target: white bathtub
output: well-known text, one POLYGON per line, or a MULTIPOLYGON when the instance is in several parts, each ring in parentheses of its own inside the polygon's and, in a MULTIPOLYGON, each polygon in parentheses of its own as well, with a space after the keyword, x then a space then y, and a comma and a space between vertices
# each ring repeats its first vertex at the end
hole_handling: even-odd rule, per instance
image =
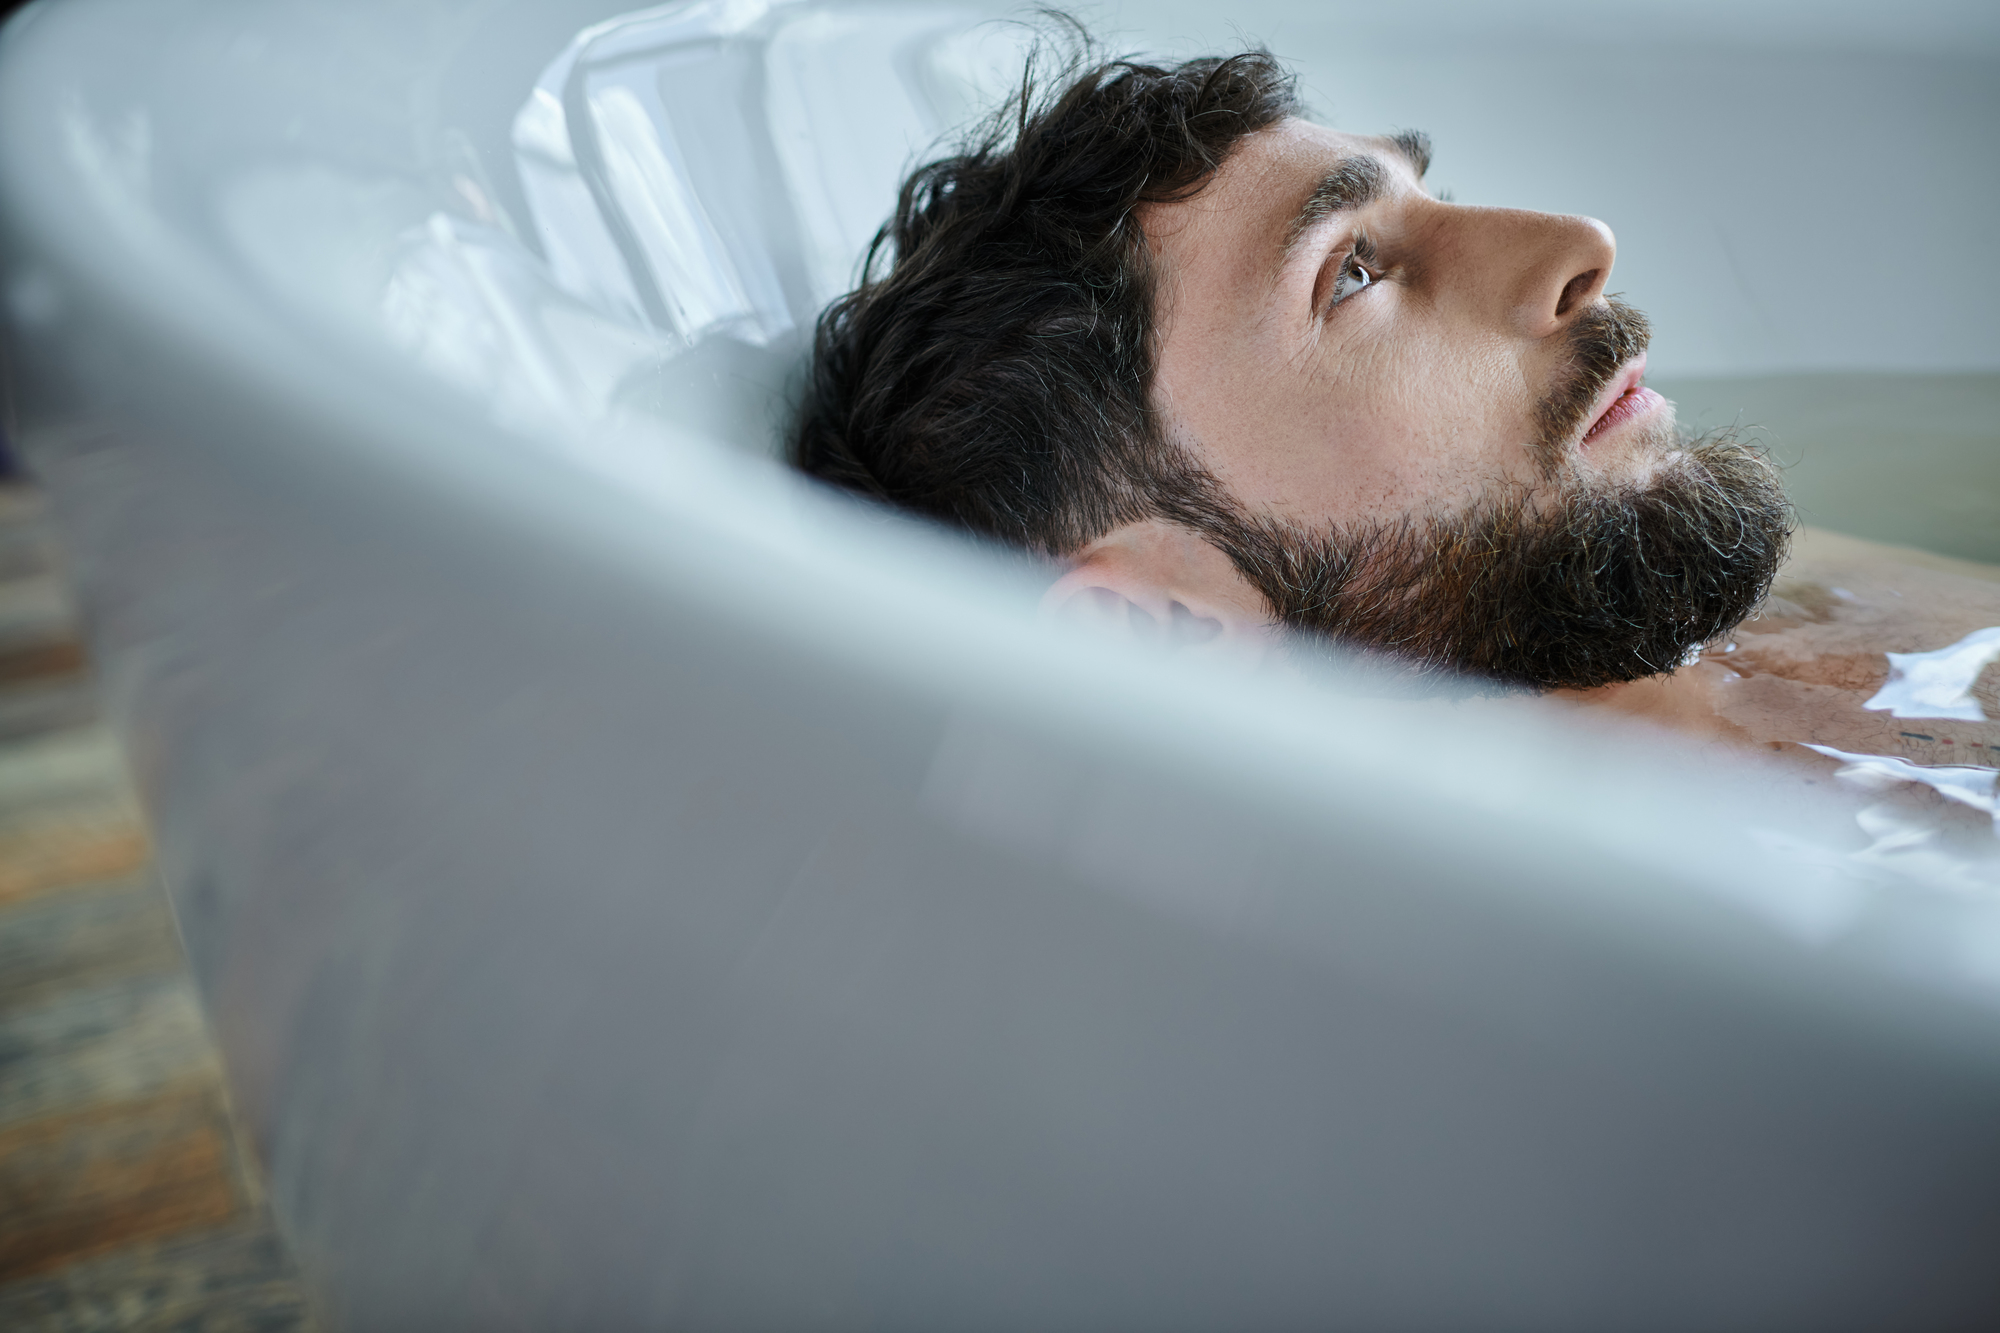
MULTIPOLYGON (((1832 829, 1748 770, 1567 727, 1542 709, 1383 704, 1345 686, 1260 683, 1060 638, 1030 619, 1035 589, 1007 559, 815 491, 761 455, 808 319, 849 258, 868 182, 906 154, 840 129, 847 97, 900 98, 914 135, 976 93, 987 48, 937 8, 772 9, 736 2, 595 29, 615 4, 65 2, 28 10, 0 41, 0 207, 16 437, 56 498, 106 685, 150 803, 162 866, 283 1225, 337 1327, 1978 1327, 2000 1317, 2000 909, 1984 899, 1855 876, 1832 829), (582 114, 593 128, 651 126, 659 161, 627 160, 628 177, 701 204, 641 236, 627 198, 572 173, 582 114), (720 81, 697 123, 662 68, 720 81)), ((1166 40, 1185 30, 1171 10, 1129 10, 1166 40)))

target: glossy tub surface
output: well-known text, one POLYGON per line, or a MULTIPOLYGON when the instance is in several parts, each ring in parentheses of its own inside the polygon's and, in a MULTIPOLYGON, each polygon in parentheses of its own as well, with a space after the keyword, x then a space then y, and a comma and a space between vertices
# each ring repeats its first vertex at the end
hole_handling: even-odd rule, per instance
POLYGON ((152 811, 162 866, 282 1222, 338 1327, 1980 1327, 2000 1314, 2000 910, 1980 898, 1855 879, 1806 812, 1695 756, 1567 731, 1544 712, 1382 703, 1332 681, 1281 687, 1067 640, 1032 621, 1033 583, 1005 559, 817 492, 762 457, 812 311, 843 279, 876 182, 977 99, 988 50, 967 17, 927 7, 669 7, 633 21, 597 5, 71 2, 29 10, 0 42, 0 172, 16 435, 58 503, 111 697, 152 811), (879 92, 902 141, 856 142, 834 115, 854 85, 879 92))

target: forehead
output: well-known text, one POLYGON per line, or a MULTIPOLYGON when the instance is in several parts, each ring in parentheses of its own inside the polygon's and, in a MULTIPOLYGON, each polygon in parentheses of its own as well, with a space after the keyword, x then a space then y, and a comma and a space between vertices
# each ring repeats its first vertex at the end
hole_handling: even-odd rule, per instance
POLYGON ((1144 206, 1138 219, 1154 247, 1169 254, 1190 244, 1213 241, 1274 251, 1283 247, 1290 224, 1315 184, 1342 161, 1356 157, 1374 157, 1388 169, 1398 188, 1417 188, 1417 175, 1399 146, 1389 138, 1348 133, 1296 119, 1288 119, 1244 137, 1234 147, 1215 176, 1196 194, 1184 200, 1144 206))

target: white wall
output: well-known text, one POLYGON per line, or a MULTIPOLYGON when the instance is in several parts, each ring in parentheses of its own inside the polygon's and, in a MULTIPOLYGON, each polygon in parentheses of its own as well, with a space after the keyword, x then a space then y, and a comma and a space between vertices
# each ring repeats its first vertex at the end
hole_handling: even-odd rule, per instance
POLYGON ((1264 42, 1295 65, 1318 112, 1344 129, 1424 128, 1436 142, 1431 182, 1464 202, 1590 213, 1613 226, 1621 248, 1613 285, 1656 319, 1656 375, 1749 375, 1812 370, 2000 370, 2000 3, 1806 4, 1793 0, 1545 0, 1517 5, 1441 0, 1377 4, 1128 0, 1084 12, 1120 45, 1185 54, 1264 42))

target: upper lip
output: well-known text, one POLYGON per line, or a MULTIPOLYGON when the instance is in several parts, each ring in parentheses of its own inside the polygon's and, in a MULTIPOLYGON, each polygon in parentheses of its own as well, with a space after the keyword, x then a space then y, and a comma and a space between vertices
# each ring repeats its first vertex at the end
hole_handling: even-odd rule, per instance
POLYGON ((1642 351, 1625 365, 1594 401, 1582 433, 1582 438, 1587 438, 1615 403, 1642 383, 1647 363, 1647 353, 1642 351))

